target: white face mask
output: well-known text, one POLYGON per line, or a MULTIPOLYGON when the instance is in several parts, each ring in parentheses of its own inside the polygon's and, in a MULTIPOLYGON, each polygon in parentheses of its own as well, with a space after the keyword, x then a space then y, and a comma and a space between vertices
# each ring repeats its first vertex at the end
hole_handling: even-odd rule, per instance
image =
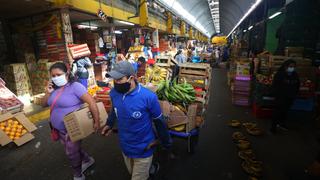
POLYGON ((64 73, 63 75, 57 76, 52 78, 53 83, 58 86, 60 87, 66 85, 67 83, 66 75, 64 73))
POLYGON ((294 72, 295 68, 293 67, 288 67, 287 70, 287 72, 291 73, 294 72))

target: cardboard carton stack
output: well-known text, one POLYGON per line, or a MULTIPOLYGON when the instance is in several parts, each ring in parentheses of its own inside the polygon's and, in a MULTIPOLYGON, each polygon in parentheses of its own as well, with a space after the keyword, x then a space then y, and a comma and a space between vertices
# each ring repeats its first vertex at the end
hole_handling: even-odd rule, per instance
POLYGON ((4 66, 4 77, 3 77, 7 84, 6 85, 10 90, 14 92, 17 96, 32 95, 32 91, 29 77, 27 68, 25 63, 18 63, 16 64, 12 64, 4 66))
POLYGON ((52 23, 42 30, 36 32, 37 38, 37 42, 39 45, 40 55, 40 59, 49 59, 49 61, 65 61, 67 58, 67 51, 64 40, 61 35, 59 31, 57 31, 57 23, 52 23))
POLYGON ((237 64, 236 71, 236 75, 233 82, 232 88, 232 103, 236 105, 245 106, 249 106, 250 104, 251 83, 250 70, 250 63, 248 62, 238 61, 237 64))
POLYGON ((44 93, 45 88, 47 84, 50 79, 50 74, 49 70, 52 65, 57 62, 47 62, 47 60, 42 60, 44 61, 38 62, 36 65, 35 63, 36 69, 37 70, 30 72, 31 83, 32 85, 33 94, 35 95, 39 94, 44 93))

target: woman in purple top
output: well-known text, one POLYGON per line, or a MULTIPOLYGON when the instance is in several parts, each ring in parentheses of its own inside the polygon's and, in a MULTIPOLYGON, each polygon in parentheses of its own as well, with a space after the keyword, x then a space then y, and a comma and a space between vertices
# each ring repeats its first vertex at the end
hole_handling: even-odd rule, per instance
POLYGON ((81 149, 81 141, 76 142, 72 142, 69 137, 66 130, 63 119, 64 119, 64 116, 80 108, 83 103, 89 104, 89 108, 93 116, 94 122, 94 127, 96 131, 100 128, 99 119, 99 112, 96 104, 94 99, 88 94, 86 88, 77 82, 73 82, 69 75, 70 75, 65 64, 63 63, 55 63, 50 67, 50 71, 51 77, 52 82, 48 83, 46 90, 46 94, 43 103, 44 106, 49 106, 51 110, 50 115, 50 121, 52 125, 59 133, 59 138, 61 142, 64 146, 66 154, 71 163, 74 172, 74 180, 84 180, 85 178, 83 172, 94 163, 94 159, 81 149))

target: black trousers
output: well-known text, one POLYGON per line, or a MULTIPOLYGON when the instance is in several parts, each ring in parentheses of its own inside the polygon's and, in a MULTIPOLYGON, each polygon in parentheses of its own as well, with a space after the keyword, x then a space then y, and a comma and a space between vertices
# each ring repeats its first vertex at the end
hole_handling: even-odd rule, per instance
POLYGON ((272 126, 271 128, 274 130, 276 129, 277 125, 285 125, 285 124, 287 117, 288 112, 293 103, 294 99, 292 98, 276 97, 275 101, 275 105, 273 113, 272 126))

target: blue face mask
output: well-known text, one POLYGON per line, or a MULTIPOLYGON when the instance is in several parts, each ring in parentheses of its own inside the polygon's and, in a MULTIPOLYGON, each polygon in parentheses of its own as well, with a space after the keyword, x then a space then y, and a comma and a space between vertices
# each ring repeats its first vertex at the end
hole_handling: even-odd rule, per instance
POLYGON ((295 68, 293 67, 288 67, 287 70, 288 73, 291 73, 295 71, 295 68))

